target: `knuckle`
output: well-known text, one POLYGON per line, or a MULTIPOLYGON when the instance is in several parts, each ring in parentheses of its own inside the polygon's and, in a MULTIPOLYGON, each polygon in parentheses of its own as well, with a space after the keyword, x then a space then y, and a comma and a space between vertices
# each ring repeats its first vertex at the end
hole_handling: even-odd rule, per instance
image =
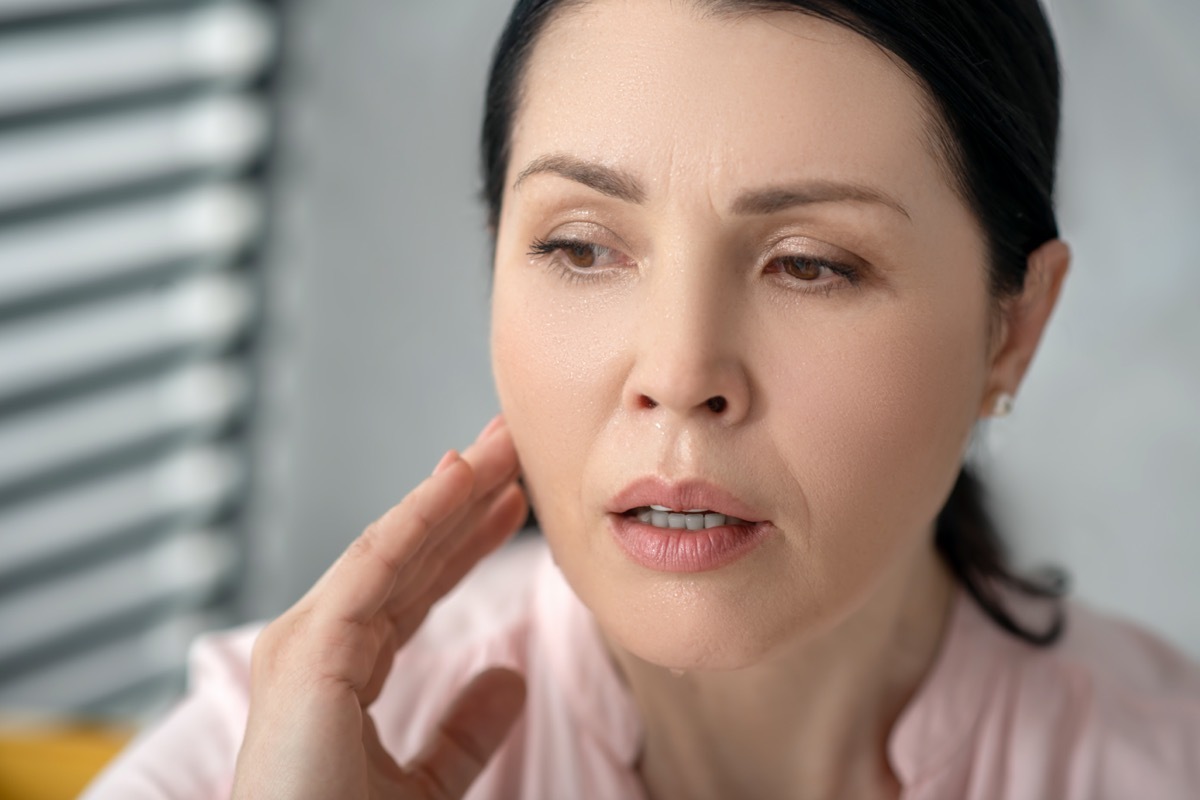
POLYGON ((456 760, 473 771, 482 770, 486 763, 487 757, 482 747, 465 732, 452 728, 444 728, 440 733, 444 746, 455 754, 456 760))
POLYGON ((456 800, 448 788, 428 764, 422 763, 413 767, 410 773, 413 780, 421 787, 424 795, 432 800, 456 800))
POLYGON ((376 523, 373 523, 349 544, 340 561, 352 563, 370 555, 373 548, 372 542, 378 537, 376 523))
POLYGON ((394 558, 385 545, 385 540, 388 535, 388 526, 381 521, 376 521, 367 526, 364 531, 349 547, 351 557, 357 560, 361 558, 372 559, 378 559, 389 569, 393 571, 399 570, 402 565, 394 558))
POLYGON ((308 627, 308 613, 294 608, 266 625, 256 638, 251 647, 251 665, 254 673, 274 674, 287 659, 287 654, 304 635, 308 627))
POLYGON ((399 505, 397 509, 402 515, 412 520, 422 533, 433 527, 426 505, 415 491, 406 497, 399 505))

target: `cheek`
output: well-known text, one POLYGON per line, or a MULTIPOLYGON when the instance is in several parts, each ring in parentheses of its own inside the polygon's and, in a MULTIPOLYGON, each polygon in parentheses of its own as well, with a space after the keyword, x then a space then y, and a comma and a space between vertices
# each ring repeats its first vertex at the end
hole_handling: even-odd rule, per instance
MULTIPOLYGON (((792 369, 782 372, 774 394, 790 407, 788 412, 774 416, 778 440, 786 443, 780 456, 796 476, 806 503, 813 546, 866 553, 865 544, 895 547, 904 542, 921 540, 953 484, 975 419, 974 414, 985 375, 985 299, 981 294, 977 302, 907 304, 870 315, 815 344, 810 355, 792 369)), ((947 293, 949 299, 973 295, 947 293)))
POLYGON ((567 298, 547 288, 528 265, 499 266, 493 297, 491 343, 493 372, 499 399, 515 441, 531 500, 549 538, 555 531, 577 529, 573 515, 579 515, 583 473, 590 454, 610 416, 614 392, 620 389, 611 367, 623 344, 614 334, 608 310, 585 307, 599 302, 593 299, 567 298))
POLYGON ((817 300, 784 311, 767 303, 739 316, 737 350, 753 380, 756 410, 731 446, 752 480, 778 501, 787 541, 765 557, 720 581, 649 579, 629 570, 594 533, 582 493, 596 474, 611 475, 622 450, 612 445, 635 427, 643 446, 645 432, 619 411, 624 383, 639 349, 631 299, 583 287, 565 287, 517 258, 497 267, 492 313, 492 363, 498 394, 521 458, 526 484, 546 537, 570 583, 616 642, 656 664, 744 664, 801 630, 811 633, 830 627, 864 600, 905 552, 928 542, 928 527, 953 482, 973 420, 984 375, 986 293, 964 282, 868 303, 853 311, 817 300))

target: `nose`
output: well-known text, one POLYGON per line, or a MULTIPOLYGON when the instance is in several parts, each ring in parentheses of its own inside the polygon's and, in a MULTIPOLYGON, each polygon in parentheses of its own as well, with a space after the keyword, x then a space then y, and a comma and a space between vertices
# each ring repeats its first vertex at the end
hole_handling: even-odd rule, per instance
POLYGON ((639 308, 634 360, 625 389, 625 406, 633 412, 734 425, 748 417, 751 403, 750 383, 744 355, 746 344, 740 334, 736 303, 731 302, 730 288, 711 270, 681 266, 647 280, 639 308))

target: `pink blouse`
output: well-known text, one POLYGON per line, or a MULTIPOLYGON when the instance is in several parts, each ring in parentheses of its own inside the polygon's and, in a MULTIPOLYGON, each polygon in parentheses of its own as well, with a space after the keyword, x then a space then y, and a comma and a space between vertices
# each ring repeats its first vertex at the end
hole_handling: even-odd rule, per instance
MULTIPOLYGON (((1200 667, 1147 631, 1070 603, 1064 640, 1048 650, 1028 646, 1000 630, 960 591, 944 642, 929 677, 892 730, 888 752, 906 800, 1178 800, 1200 798, 1200 667)), ((416 753, 452 697, 477 672, 490 665, 510 665, 527 675, 528 695, 525 714, 468 795, 473 800, 593 798, 608 800, 644 797, 633 766, 641 744, 639 713, 604 649, 592 617, 565 582, 540 539, 513 544, 484 563, 437 608, 415 638, 398 654, 390 681, 372 711, 384 744, 403 762, 416 753)), ((200 638, 192 649, 190 692, 163 722, 143 734, 84 794, 85 800, 200 799, 227 797, 247 714, 249 657, 256 626, 200 638)))

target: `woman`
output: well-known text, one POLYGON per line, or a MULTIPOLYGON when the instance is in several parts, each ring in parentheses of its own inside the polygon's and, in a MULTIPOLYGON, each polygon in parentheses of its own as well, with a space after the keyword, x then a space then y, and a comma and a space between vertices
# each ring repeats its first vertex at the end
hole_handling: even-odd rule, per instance
POLYGON ((197 648, 190 697, 92 788, 91 797, 698 798, 1188 798, 1200 787, 1200 672, 1177 652, 1138 629, 1098 616, 1008 572, 962 457, 977 420, 1008 412, 1056 302, 1070 260, 1052 206, 1058 115, 1058 68, 1052 40, 1037 0, 973 3, 546 0, 517 3, 495 56, 483 133, 486 193, 496 245, 492 327, 493 370, 503 411, 464 453, 448 452, 429 478, 365 532, 297 605, 265 628, 210 639, 197 648), (505 550, 458 584, 525 519, 528 495, 546 538, 505 550))

